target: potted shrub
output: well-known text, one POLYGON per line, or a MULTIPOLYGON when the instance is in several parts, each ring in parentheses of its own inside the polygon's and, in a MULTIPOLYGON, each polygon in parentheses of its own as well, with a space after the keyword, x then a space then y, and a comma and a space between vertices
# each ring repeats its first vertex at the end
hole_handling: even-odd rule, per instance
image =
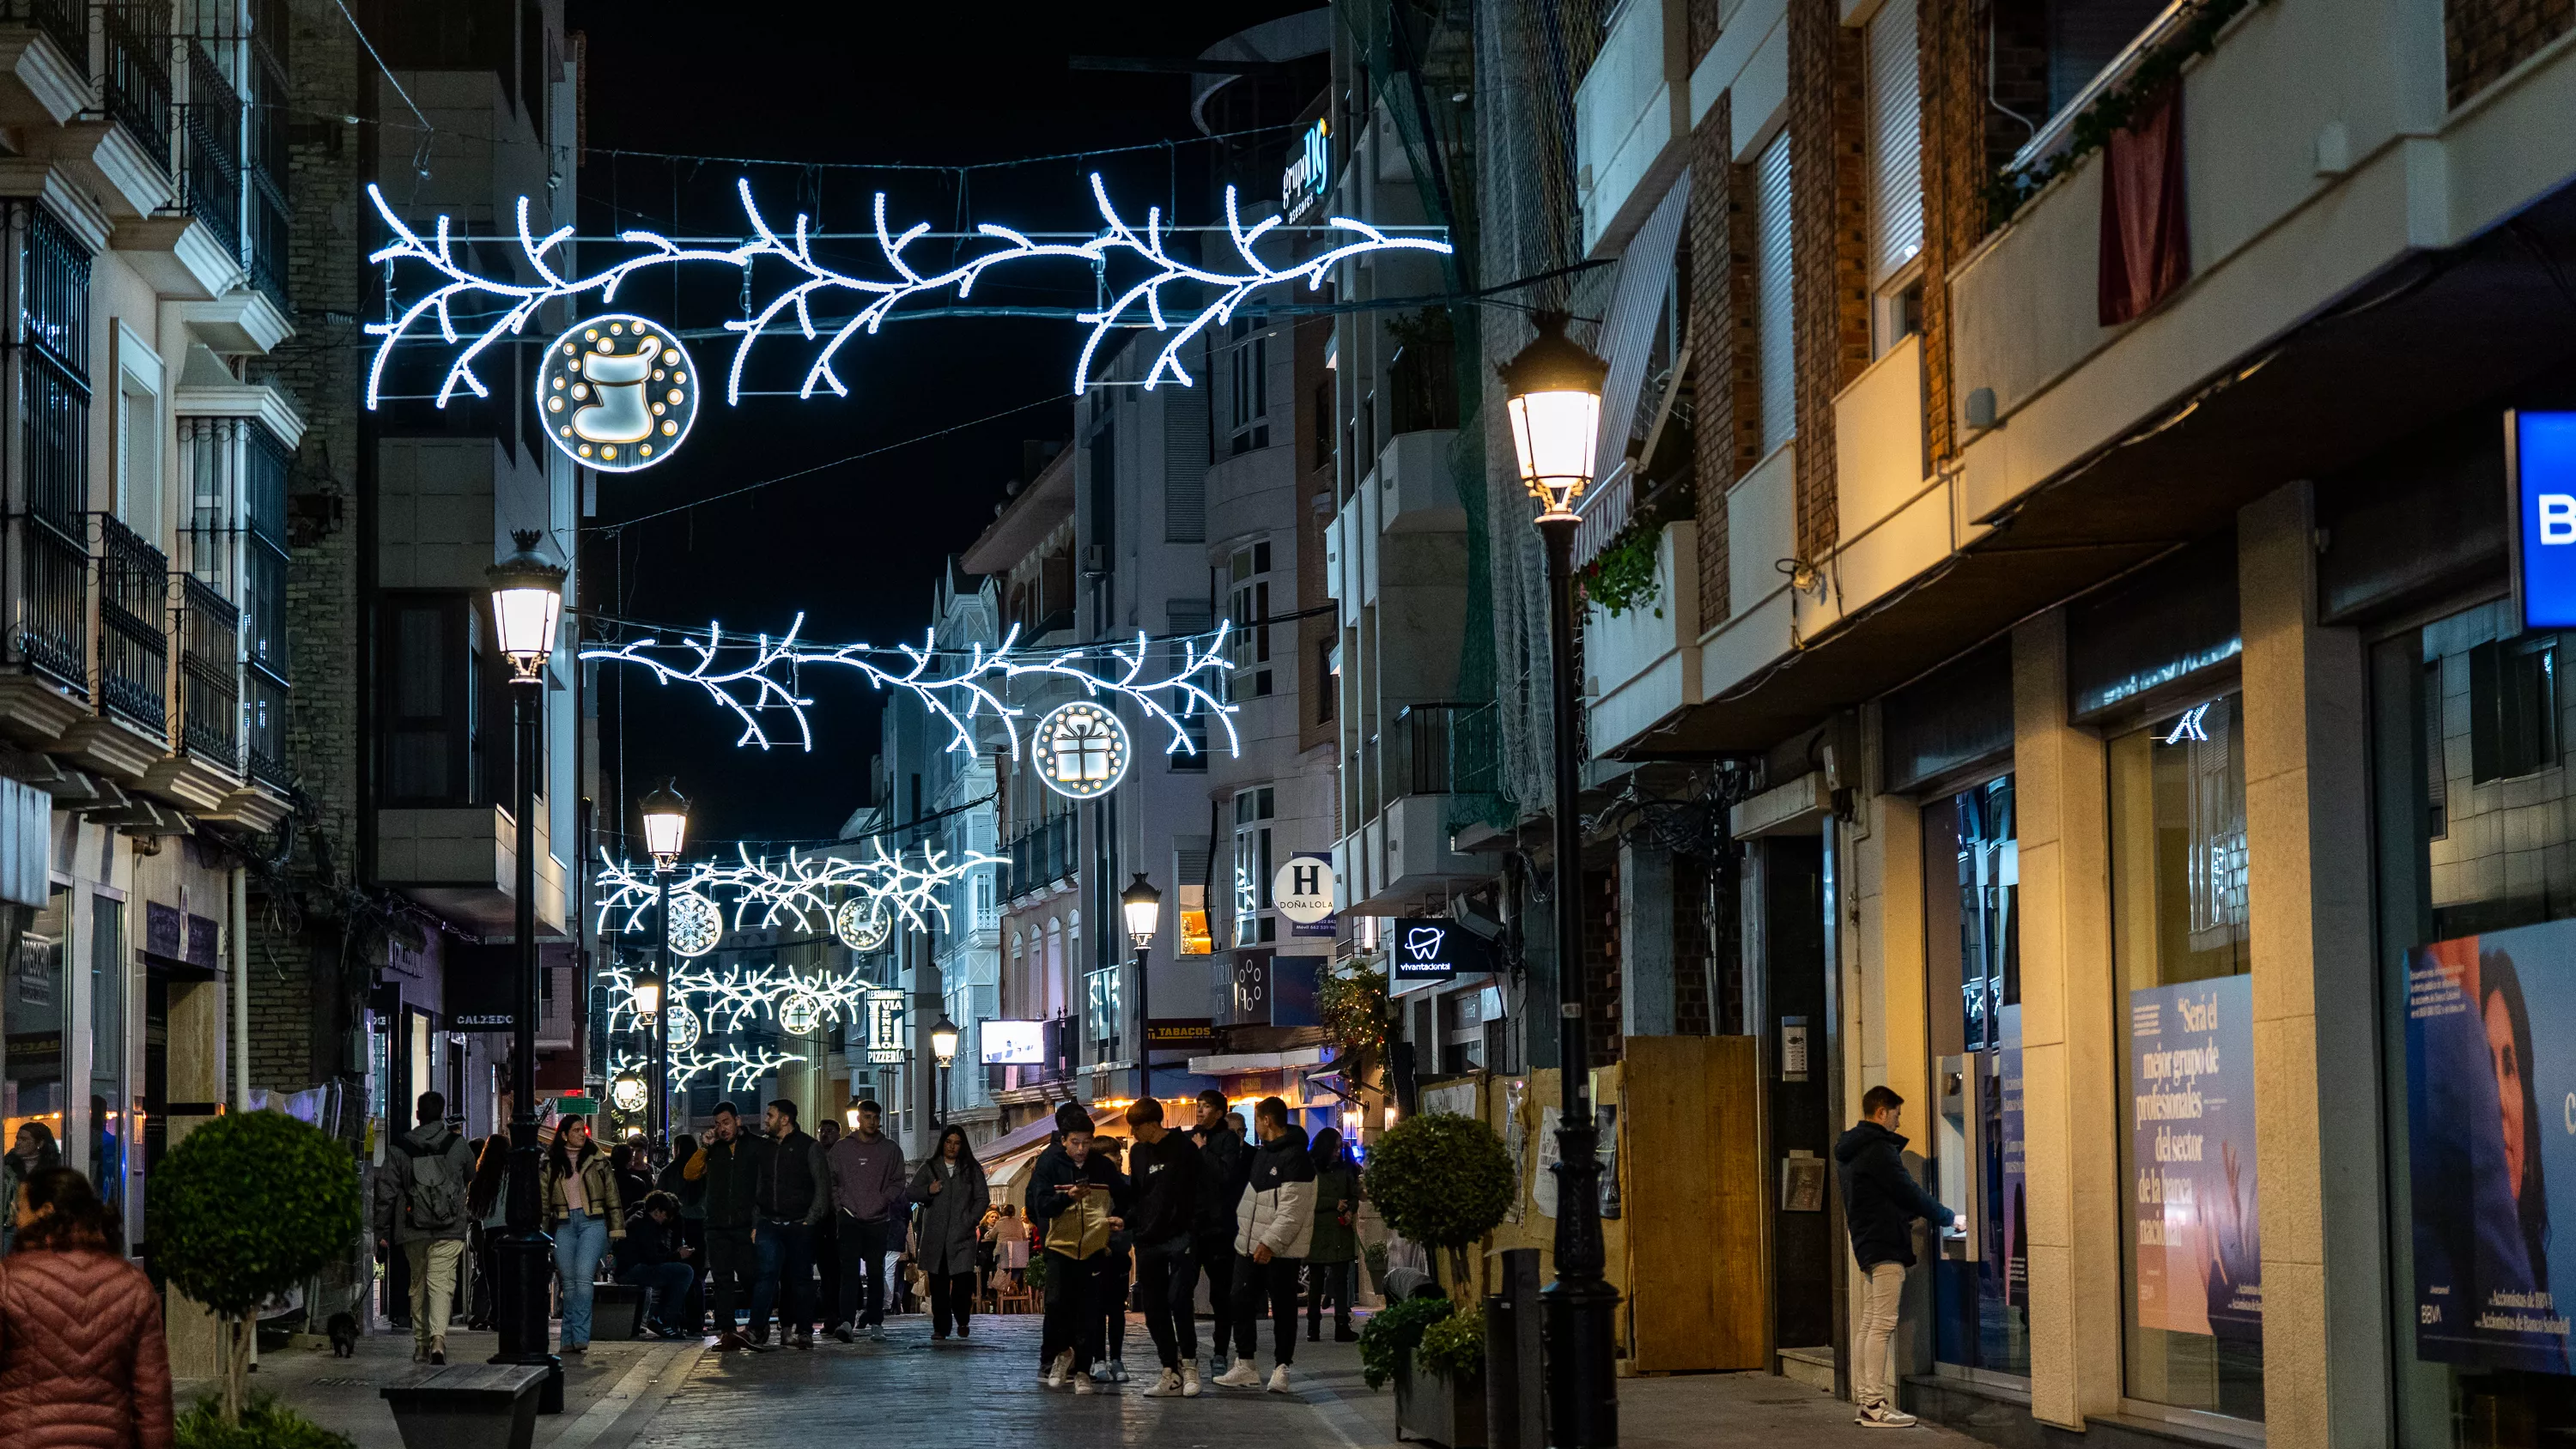
POLYGON ((1455 1314, 1455 1306, 1444 1296, 1433 1295, 1397 1301, 1368 1319, 1362 1330, 1359 1345, 1364 1381, 1370 1389, 1382 1388, 1391 1378, 1400 1384, 1409 1371, 1411 1357, 1428 1327, 1455 1314))
POLYGON ((1407 1369, 1397 1379, 1399 1434, 1410 1427, 1419 1437, 1456 1449, 1477 1449, 1486 1443, 1485 1362, 1485 1322, 1479 1313, 1454 1313, 1425 1326, 1407 1369))
POLYGON ((1371 1151, 1364 1189, 1389 1227, 1416 1244, 1449 1250, 1453 1286, 1466 1278, 1465 1249, 1501 1224, 1518 1189, 1512 1159, 1498 1135, 1482 1121, 1452 1114, 1412 1115, 1388 1131, 1371 1151))
MULTIPOLYGON (((346 1146, 312 1127, 272 1110, 222 1115, 188 1133, 167 1155, 148 1180, 147 1227, 155 1267, 186 1295, 230 1320, 232 1331, 220 1406, 220 1422, 229 1429, 243 1426, 245 1381, 259 1304, 300 1284, 333 1258, 351 1251, 362 1230, 356 1163, 346 1146)), ((257 1443, 299 1443, 273 1435, 257 1443)))

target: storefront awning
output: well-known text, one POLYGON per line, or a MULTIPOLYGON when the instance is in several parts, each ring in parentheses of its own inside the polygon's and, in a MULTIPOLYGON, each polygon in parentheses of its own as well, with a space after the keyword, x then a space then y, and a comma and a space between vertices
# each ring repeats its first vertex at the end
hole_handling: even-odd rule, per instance
POLYGON ((1241 1053, 1195 1057, 1189 1060, 1189 1070, 1194 1074, 1216 1077, 1249 1073, 1294 1070, 1324 1065, 1334 1059, 1334 1049, 1328 1045, 1315 1045, 1282 1052, 1260 1053, 1241 1053))

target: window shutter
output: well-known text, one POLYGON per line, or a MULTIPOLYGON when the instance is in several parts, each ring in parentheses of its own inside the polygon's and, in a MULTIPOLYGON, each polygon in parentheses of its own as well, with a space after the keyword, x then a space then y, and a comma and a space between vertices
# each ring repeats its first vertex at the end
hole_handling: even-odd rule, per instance
POLYGON ((1874 285, 1912 260, 1922 245, 1924 221, 1921 175, 1920 124, 1921 110, 1917 47, 1917 0, 1888 0, 1868 25, 1866 47, 1871 205, 1871 278, 1874 285))
POLYGON ((1205 475, 1209 450, 1209 410, 1204 387, 1189 394, 1166 394, 1166 444, 1163 455, 1166 543, 1205 542, 1205 475))
POLYGON ((1790 147, 1785 129, 1757 156, 1755 172, 1756 255, 1754 284, 1763 452, 1768 453, 1795 436, 1790 147))

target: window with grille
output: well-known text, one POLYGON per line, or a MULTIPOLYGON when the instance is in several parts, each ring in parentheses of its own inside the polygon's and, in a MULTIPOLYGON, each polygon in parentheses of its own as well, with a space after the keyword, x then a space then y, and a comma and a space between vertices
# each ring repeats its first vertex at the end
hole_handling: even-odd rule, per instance
POLYGON ((1794 438, 1795 428, 1790 137, 1785 130, 1760 151, 1755 164, 1755 232, 1754 285, 1759 408, 1762 433, 1761 449, 1766 454, 1794 438))
POLYGON ((1265 540, 1232 552, 1227 568, 1229 615, 1234 629, 1229 642, 1233 667, 1231 697, 1235 699, 1265 697, 1274 692, 1274 674, 1271 666, 1270 609, 1272 546, 1265 540))
POLYGON ((1267 407, 1267 331, 1250 319, 1239 316, 1225 325, 1228 342, 1228 452, 1231 457, 1269 446, 1267 407))
POLYGON ((89 548, 84 517, 88 460, 89 410, 90 252, 38 203, 20 202, 6 211, 18 247, 16 326, 9 338, 15 349, 26 518, 23 613, 16 632, 26 659, 76 691, 87 694, 89 548))

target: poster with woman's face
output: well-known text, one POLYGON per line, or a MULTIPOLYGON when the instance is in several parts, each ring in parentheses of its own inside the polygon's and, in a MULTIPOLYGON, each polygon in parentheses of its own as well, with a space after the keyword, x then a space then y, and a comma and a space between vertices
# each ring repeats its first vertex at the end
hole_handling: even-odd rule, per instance
POLYGON ((2426 1360, 2558 1374, 2569 1374, 2569 1316, 2560 1305, 2576 1296, 2576 1242, 2552 1246, 2549 1191, 2576 1192, 2576 921, 2562 921, 2431 944, 2408 953, 2407 1055, 2417 1351, 2426 1360))

